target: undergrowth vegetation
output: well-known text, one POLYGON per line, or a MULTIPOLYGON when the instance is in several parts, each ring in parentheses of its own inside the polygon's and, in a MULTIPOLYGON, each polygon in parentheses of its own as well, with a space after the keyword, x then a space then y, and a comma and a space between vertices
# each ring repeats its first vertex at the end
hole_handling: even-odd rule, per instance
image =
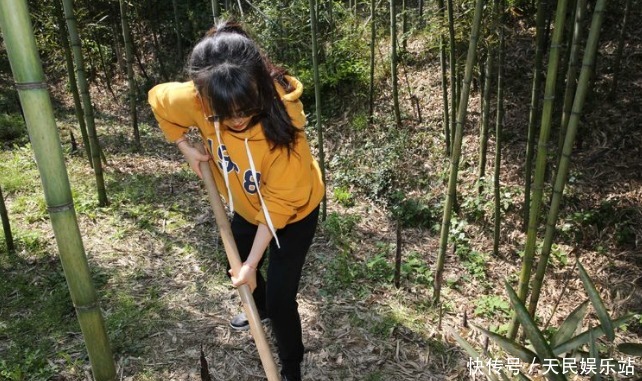
MULTIPOLYGON (((375 114, 368 116, 369 30, 366 7, 319 5, 320 85, 324 99, 320 113, 315 109, 309 38, 309 2, 301 0, 272 2, 254 1, 244 20, 272 59, 303 81, 308 138, 318 154, 317 118, 321 118, 325 140, 328 210, 310 254, 302 286, 310 339, 323 342, 306 354, 318 375, 336 379, 391 380, 418 364, 409 378, 429 374, 463 380, 468 374, 462 363, 484 343, 476 336, 472 347, 461 341, 459 349, 443 328, 466 328, 469 321, 498 343, 483 350, 500 357, 503 342, 492 334, 506 335, 512 312, 518 307, 509 292, 517 286, 517 266, 524 256, 522 163, 527 91, 523 85, 523 70, 509 67, 510 99, 499 200, 494 199, 492 175, 477 179, 478 131, 479 116, 473 104, 464 132, 464 143, 454 216, 451 222, 442 304, 433 305, 434 268, 451 161, 444 151, 438 58, 440 29, 432 11, 420 24, 414 9, 408 12, 412 26, 400 37, 402 126, 395 126, 390 97, 390 67, 386 25, 390 12, 382 7, 376 17, 375 114), (493 255, 491 239, 495 201, 501 206, 502 230, 499 256, 493 255)), ((238 305, 225 275, 226 260, 197 178, 161 136, 144 100, 149 87, 167 79, 184 80, 182 67, 187 50, 212 23, 207 2, 178 4, 172 11, 169 1, 132 3, 141 58, 136 74, 143 150, 134 148, 122 106, 125 100, 118 45, 109 39, 118 13, 114 2, 97 1, 84 3, 79 18, 97 113, 100 138, 106 154, 105 179, 110 205, 98 209, 92 171, 83 152, 71 150, 71 133, 79 139, 66 88, 52 89, 76 211, 112 347, 120 365, 136 381, 164 379, 192 371, 200 344, 222 363, 231 356, 254 360, 249 341, 211 327, 224 325, 238 305), (175 41, 172 21, 176 10, 187 20, 176 27, 183 37, 175 41)), ((16 253, 6 253, 4 234, 0 238, 0 380, 85 379, 88 361, 56 248, 35 162, 19 107, 9 85, 0 88, 0 183, 9 208, 16 253)), ((571 173, 551 255, 543 310, 532 319, 531 331, 549 341, 572 338, 562 323, 570 318, 580 327, 604 324, 598 315, 600 298, 580 304, 589 281, 579 279, 574 267, 580 258, 604 291, 602 296, 614 318, 640 306, 639 250, 642 212, 631 188, 640 182, 635 165, 614 167, 589 158, 619 153, 614 147, 597 153, 578 146, 581 156, 571 173)), ((63 84, 65 73, 50 2, 31 2, 47 75, 63 84)), ((610 121, 602 122, 608 132, 585 130, 583 140, 604 148, 619 133, 610 121)), ((465 50, 469 31, 470 4, 462 2, 456 27, 458 47, 465 50)), ((621 336, 639 338, 642 328, 640 317, 619 321, 621 336)), ((529 23, 515 15, 515 45, 532 39, 529 23)), ((518 67, 529 48, 519 45, 511 53, 518 67)), ((598 121, 605 108, 596 105, 585 119, 598 121)), ((8 69, 0 72, 1 84, 10 84, 8 69)), ((7 67, 5 52, 0 51, 0 68, 7 67)), ((543 199, 550 199, 552 191, 547 184, 543 199)), ((605 92, 598 81, 595 95, 605 92)), ((584 335, 578 348, 587 349, 584 335)))

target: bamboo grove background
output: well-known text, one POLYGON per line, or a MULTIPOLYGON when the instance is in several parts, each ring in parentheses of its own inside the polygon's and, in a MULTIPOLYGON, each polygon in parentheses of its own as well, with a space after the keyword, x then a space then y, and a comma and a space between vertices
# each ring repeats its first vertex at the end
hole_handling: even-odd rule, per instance
MULTIPOLYGON (((199 199, 199 185, 159 135, 145 101, 147 91, 158 82, 185 79, 182 69, 190 48, 219 17, 242 20, 270 56, 305 83, 304 103, 309 114, 308 136, 322 165, 327 188, 320 231, 311 256, 308 282, 318 287, 302 292, 304 316, 313 328, 306 366, 311 379, 433 379, 472 376, 466 360, 514 357, 526 364, 557 358, 611 359, 611 366, 633 358, 631 369, 640 374, 640 249, 642 233, 641 68, 640 5, 638 0, 426 1, 164 1, 8 1, 0 7, 3 46, 0 52, 0 141, 3 147, 0 180, 1 241, 0 379, 83 379, 91 372, 96 380, 129 379, 205 379, 208 356, 214 378, 239 379, 261 372, 248 341, 219 341, 225 334, 211 328, 211 321, 226 320, 225 308, 233 310, 233 301, 225 301, 226 279, 210 275, 225 262, 212 256, 219 248, 199 199), (247 369, 228 364, 236 348, 246 348, 233 356, 248 361, 247 369), (163 278, 186 279, 187 287, 173 290, 163 278), (198 305, 199 313, 176 312, 170 305, 187 310, 198 305), (190 263, 191 271, 169 263, 190 263), (331 349, 347 336, 346 347, 331 349), (34 342, 34 335, 45 335, 41 345, 34 342)), ((482 372, 488 380, 538 376, 523 366, 520 374, 482 372)), ((546 374, 549 379, 573 379, 573 374, 546 374)))

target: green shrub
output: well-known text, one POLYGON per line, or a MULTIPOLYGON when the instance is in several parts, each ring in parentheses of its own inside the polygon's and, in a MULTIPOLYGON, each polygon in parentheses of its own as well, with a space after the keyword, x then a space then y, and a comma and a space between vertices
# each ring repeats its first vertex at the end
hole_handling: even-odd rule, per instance
POLYGON ((26 126, 22 117, 20 114, 12 114, 0 113, 0 142, 15 143, 21 144, 26 142, 28 138, 26 126))

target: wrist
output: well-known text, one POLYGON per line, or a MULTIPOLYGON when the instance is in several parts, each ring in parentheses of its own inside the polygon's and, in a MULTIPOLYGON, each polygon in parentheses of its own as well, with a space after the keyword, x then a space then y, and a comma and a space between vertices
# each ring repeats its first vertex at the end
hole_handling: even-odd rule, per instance
POLYGON ((245 262, 241 265, 246 266, 255 271, 257 271, 257 267, 251 264, 252 263, 245 262))
POLYGON ((189 143, 187 139, 188 138, 182 137, 181 137, 175 141, 174 144, 178 147, 180 147, 180 144, 184 142, 185 142, 189 143))

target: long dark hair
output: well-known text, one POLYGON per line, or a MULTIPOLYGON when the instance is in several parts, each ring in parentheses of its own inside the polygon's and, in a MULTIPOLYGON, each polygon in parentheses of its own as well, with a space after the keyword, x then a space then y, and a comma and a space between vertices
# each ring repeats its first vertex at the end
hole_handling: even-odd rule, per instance
POLYGON ((199 94, 208 102, 212 110, 221 118, 232 117, 235 112, 252 110, 253 117, 250 124, 262 123, 264 133, 272 149, 280 147, 288 148, 288 153, 295 144, 298 130, 293 124, 274 86, 274 80, 285 88, 286 92, 290 91, 288 82, 284 78, 286 71, 273 65, 239 24, 227 21, 223 21, 209 31, 203 39, 195 46, 190 55, 187 67, 188 75, 193 81, 199 94))

